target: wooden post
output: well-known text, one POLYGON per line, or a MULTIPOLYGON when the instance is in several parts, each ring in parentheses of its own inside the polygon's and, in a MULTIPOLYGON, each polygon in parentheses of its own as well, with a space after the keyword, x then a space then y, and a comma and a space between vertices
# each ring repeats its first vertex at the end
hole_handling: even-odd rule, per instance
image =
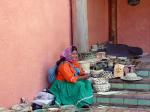
POLYGON ((109 41, 111 41, 115 44, 119 43, 117 41, 117 0, 109 0, 109 41))

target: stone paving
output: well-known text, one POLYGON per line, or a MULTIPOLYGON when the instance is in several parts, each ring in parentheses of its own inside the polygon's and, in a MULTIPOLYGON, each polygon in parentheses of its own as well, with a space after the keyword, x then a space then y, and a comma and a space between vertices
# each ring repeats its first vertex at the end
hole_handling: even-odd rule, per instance
MULTIPOLYGON (((63 110, 52 110, 54 111, 51 110, 47 111, 49 110, 43 109, 42 109, 34 111, 35 112, 150 112, 150 108, 144 108, 146 109, 142 108, 131 108, 117 107, 103 106, 99 105, 101 106, 94 106, 89 109, 76 109, 76 111, 71 109, 72 110, 68 109, 70 110, 67 109, 63 110)), ((0 110, 0 112, 34 112, 32 111, 20 111, 6 110, 0 110)))
POLYGON ((121 108, 115 107, 94 107, 89 110, 82 110, 84 109, 77 111, 80 112, 150 112, 150 109, 146 109, 136 108, 129 108, 131 109, 127 108, 123 108, 119 107, 121 108))

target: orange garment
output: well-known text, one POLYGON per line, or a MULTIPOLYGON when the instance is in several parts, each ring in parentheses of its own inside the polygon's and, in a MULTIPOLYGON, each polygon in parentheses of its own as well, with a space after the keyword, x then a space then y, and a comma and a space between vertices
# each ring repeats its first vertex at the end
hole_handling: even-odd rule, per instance
POLYGON ((63 62, 63 63, 59 65, 58 69, 58 73, 56 77, 57 80, 70 82, 75 83, 78 79, 79 76, 75 76, 76 72, 74 69, 74 67, 77 68, 81 69, 80 70, 80 74, 78 75, 84 75, 84 71, 83 70, 80 66, 80 65, 77 61, 75 62, 63 62))

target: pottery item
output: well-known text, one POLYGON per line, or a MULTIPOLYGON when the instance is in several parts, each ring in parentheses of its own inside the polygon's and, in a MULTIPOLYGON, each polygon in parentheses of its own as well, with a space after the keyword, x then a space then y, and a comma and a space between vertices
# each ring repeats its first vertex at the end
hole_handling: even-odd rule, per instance
POLYGON ((112 59, 116 59, 117 57, 116 56, 108 55, 107 54, 107 58, 112 59))
POLYGON ((106 60, 103 61, 102 59, 99 63, 98 61, 97 64, 100 68, 104 69, 102 68, 107 68, 108 64, 108 61, 106 60))
POLYGON ((89 52, 84 52, 86 53, 82 53, 83 59, 91 59, 96 58, 96 57, 95 53, 89 52))
POLYGON ((94 65, 99 61, 95 58, 91 58, 93 59, 87 59, 83 60, 86 61, 90 62, 91 65, 94 65))
POLYGON ((129 68, 131 73, 135 72, 135 65, 128 65, 128 69, 129 68))
POLYGON ((98 48, 97 44, 93 44, 95 45, 92 45, 92 49, 96 51, 98 50, 98 48))
POLYGON ((92 52, 96 52, 98 50, 96 49, 91 49, 92 52))
POLYGON ((107 49, 106 48, 105 43, 98 43, 97 46, 98 44, 98 49, 103 50, 107 49))
POLYGON ((102 70, 103 68, 103 66, 99 64, 98 65, 97 63, 93 65, 93 70, 102 70))
POLYGON ((106 53, 104 52, 100 52, 96 53, 96 58, 99 60, 105 59, 106 57, 106 53))
POLYGON ((125 66, 124 69, 124 73, 125 75, 129 73, 129 69, 128 66, 125 66))
POLYGON ((116 64, 114 68, 114 77, 120 77, 124 76, 124 65, 120 64, 116 64))
POLYGON ((110 68, 114 66, 114 64, 113 60, 109 60, 108 63, 108 67, 110 67, 110 68))
POLYGON ((121 60, 126 60, 128 58, 126 57, 116 57, 121 60))
POLYGON ((80 64, 82 68, 85 72, 86 73, 88 73, 89 75, 90 71, 90 62, 88 61, 79 61, 80 64))

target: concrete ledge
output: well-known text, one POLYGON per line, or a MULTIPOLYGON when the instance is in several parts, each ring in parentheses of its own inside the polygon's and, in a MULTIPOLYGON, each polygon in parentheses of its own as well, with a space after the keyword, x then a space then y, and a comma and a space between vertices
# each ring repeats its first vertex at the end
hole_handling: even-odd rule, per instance
POLYGON ((138 81, 126 81, 119 79, 110 79, 109 82, 112 83, 120 83, 133 84, 150 84, 150 78, 143 78, 142 80, 138 81))
POLYGON ((106 95, 96 94, 95 92, 94 97, 99 98, 99 97, 102 98, 119 98, 132 99, 137 99, 146 100, 150 100, 150 91, 146 92, 139 92, 129 91, 128 93, 118 94, 110 95, 106 95))
POLYGON ((96 99, 94 104, 104 105, 108 106, 107 105, 111 106, 109 105, 115 106, 119 106, 134 107, 140 107, 144 106, 145 107, 149 107, 150 109, 150 92, 128 92, 128 93, 117 95, 108 95, 94 94, 94 98, 96 99))

